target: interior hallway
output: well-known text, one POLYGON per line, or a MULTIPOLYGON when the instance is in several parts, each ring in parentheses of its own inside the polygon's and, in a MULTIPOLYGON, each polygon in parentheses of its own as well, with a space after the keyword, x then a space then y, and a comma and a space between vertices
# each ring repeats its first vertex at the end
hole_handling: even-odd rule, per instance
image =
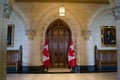
POLYGON ((111 72, 107 73, 108 72, 104 73, 82 73, 76 74, 78 73, 74 74, 7 74, 7 80, 117 80, 117 73, 115 72, 111 72))

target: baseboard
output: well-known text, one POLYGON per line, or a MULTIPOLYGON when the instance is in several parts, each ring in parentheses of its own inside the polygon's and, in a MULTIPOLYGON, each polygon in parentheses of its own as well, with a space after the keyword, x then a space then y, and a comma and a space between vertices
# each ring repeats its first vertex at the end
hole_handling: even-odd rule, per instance
MULTIPOLYGON (((77 65, 76 67, 72 68, 72 71, 68 73, 85 73, 98 72, 112 72, 110 71, 115 72, 117 71, 117 67, 105 66, 100 69, 102 70, 98 69, 95 69, 97 68, 93 65, 89 65, 81 66, 77 65)), ((48 73, 50 72, 46 72, 46 71, 43 65, 39 66, 22 66, 22 71, 18 72, 16 72, 16 68, 14 67, 8 67, 7 69, 7 73, 48 73)))
POLYGON ((88 72, 95 72, 95 68, 94 65, 86 65, 88 66, 84 65, 86 66, 80 66, 80 71, 81 73, 88 72))
POLYGON ((15 67, 7 67, 7 73, 45 73, 45 69, 43 65, 39 66, 22 66, 22 70, 18 72, 17 72, 15 67))
POLYGON ((25 73, 45 73, 45 69, 43 65, 39 66, 23 66, 22 72, 25 73))
POLYGON ((117 72, 117 66, 103 66, 102 65, 101 70, 96 68, 94 65, 86 65, 88 66, 84 65, 86 66, 81 66, 77 65, 74 69, 73 67, 73 72, 76 73, 87 73, 100 72, 117 72))
POLYGON ((75 66, 72 70, 72 72, 77 73, 90 72, 94 72, 95 70, 95 69, 94 65, 84 66, 80 66, 79 65, 75 66))
POLYGON ((16 67, 7 67, 7 73, 16 73, 16 67))
POLYGON ((107 72, 105 71, 110 72, 116 72, 117 70, 117 66, 102 66, 101 69, 96 68, 96 71, 107 72))

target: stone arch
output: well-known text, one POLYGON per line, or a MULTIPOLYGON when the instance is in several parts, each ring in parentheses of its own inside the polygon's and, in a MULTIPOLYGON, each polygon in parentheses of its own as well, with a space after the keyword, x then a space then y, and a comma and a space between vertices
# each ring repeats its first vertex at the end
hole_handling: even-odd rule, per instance
POLYGON ((17 15, 21 20, 23 23, 25 27, 25 31, 27 31, 27 27, 29 26, 27 20, 28 22, 26 15, 23 13, 25 12, 23 12, 16 6, 14 7, 13 5, 14 9, 13 7, 13 12, 17 14, 17 15))
POLYGON ((90 18, 88 24, 88 30, 90 30, 92 26, 93 23, 98 16, 102 14, 111 14, 112 16, 112 12, 109 6, 102 6, 104 7, 100 7, 90 18))
MULTIPOLYGON (((57 6, 55 7, 44 11, 42 16, 40 16, 38 21, 36 21, 35 27, 37 28, 36 31, 37 29, 37 34, 38 34, 43 37, 39 37, 41 38, 40 42, 41 48, 44 44, 45 38, 44 39, 45 33, 46 31, 50 23, 51 23, 55 20, 59 18, 60 19, 64 21, 66 23, 67 23, 71 31, 73 42, 76 47, 75 48, 76 55, 80 55, 78 51, 80 51, 79 49, 77 52, 77 48, 79 48, 79 44, 78 46, 79 42, 78 44, 76 43, 80 40, 79 39, 78 37, 82 35, 81 34, 82 31, 79 19, 68 9, 66 9, 66 15, 62 17, 58 15, 58 7, 60 6, 57 6)), ((41 51, 42 54, 42 47, 40 51, 41 51)))
MULTIPOLYGON (((64 28, 65 26, 65 29, 67 29, 71 35, 71 32, 68 25, 62 20, 58 18, 59 19, 57 19, 54 21, 49 25, 47 30, 48 30, 54 26, 52 25, 59 26, 61 22, 61 26, 62 24, 64 28)), ((47 34, 47 33, 46 32, 46 34, 47 34)))
MULTIPOLYGON (((96 22, 95 22, 98 17, 102 15, 110 15, 112 16, 112 13, 110 9, 109 5, 106 5, 99 7, 91 16, 89 19, 87 27, 87 30, 90 31, 89 38, 89 40, 87 42, 87 51, 86 49, 87 53, 92 53, 88 55, 95 56, 94 53, 94 45, 96 45, 96 43, 100 42, 100 38, 99 40, 100 37, 100 34, 97 34, 98 33, 96 32, 101 33, 97 31, 101 31, 100 30, 100 27, 99 29, 97 27, 97 30, 94 28, 96 28, 96 23, 96 22), (99 35, 99 37, 97 36, 99 35)), ((92 66, 94 63, 94 58, 92 58, 91 60, 92 66), (93 61, 93 62, 92 63, 92 61, 93 61)), ((101 26, 97 26, 98 27, 99 27, 101 26)), ((102 17, 103 17, 104 16, 102 16, 102 17)), ((97 24, 98 24, 99 23, 97 23, 97 24)), ((99 44, 100 46, 100 43, 99 44)))
MULTIPOLYGON (((66 10, 66 15, 64 17, 60 17, 57 13, 59 12, 56 11, 58 7, 51 9, 47 11, 46 9, 46 14, 43 14, 36 23, 35 25, 36 27, 39 26, 39 30, 38 28, 39 31, 41 27, 45 29, 42 30, 45 31, 41 33, 44 34, 45 34, 47 28, 50 23, 59 18, 60 19, 66 22, 70 27, 70 29, 71 29, 73 34, 75 34, 75 35, 72 35, 72 37, 74 37, 76 34, 76 30, 77 32, 78 30, 81 31, 81 27, 80 22, 74 15, 75 14, 73 14, 68 10, 66 10), (74 26, 78 27, 76 28, 72 26, 74 26)), ((38 30, 37 32, 39 32, 38 30)))

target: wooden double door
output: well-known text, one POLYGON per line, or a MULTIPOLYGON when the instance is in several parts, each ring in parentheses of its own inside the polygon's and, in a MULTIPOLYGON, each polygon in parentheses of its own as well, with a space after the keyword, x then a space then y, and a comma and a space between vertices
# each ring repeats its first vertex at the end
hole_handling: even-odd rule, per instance
POLYGON ((49 41, 48 45, 50 54, 50 58, 51 68, 67 68, 68 66, 68 54, 67 56, 68 52, 70 37, 71 34, 69 28, 64 21, 63 21, 59 19, 58 19, 52 23, 48 28, 47 33, 48 41, 49 41))

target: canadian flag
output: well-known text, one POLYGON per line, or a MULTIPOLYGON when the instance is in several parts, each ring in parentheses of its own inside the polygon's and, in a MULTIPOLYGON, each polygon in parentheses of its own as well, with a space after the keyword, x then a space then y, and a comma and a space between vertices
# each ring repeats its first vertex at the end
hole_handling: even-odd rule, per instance
POLYGON ((68 63, 71 68, 76 66, 76 60, 75 56, 73 43, 72 39, 70 39, 69 49, 68 54, 68 63))
POLYGON ((46 38, 43 50, 43 63, 45 67, 45 68, 49 68, 50 66, 50 60, 48 47, 48 39, 46 38))

